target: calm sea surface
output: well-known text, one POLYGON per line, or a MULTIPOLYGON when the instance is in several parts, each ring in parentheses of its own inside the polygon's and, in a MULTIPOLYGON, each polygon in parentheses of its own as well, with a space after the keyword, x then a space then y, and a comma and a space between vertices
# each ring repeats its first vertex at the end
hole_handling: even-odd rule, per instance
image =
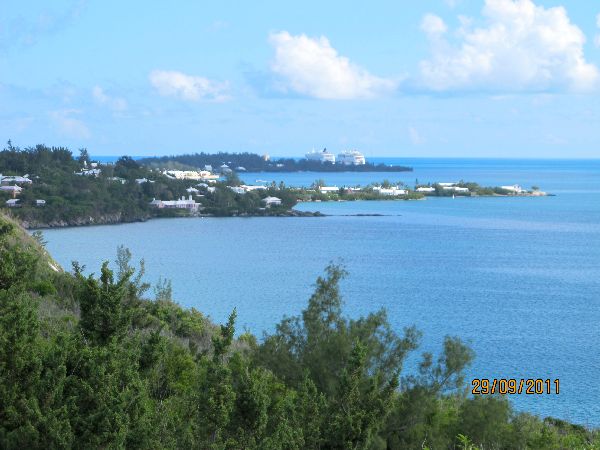
POLYGON ((548 161, 461 159, 387 159, 381 161, 414 166, 412 173, 343 173, 243 174, 244 181, 284 181, 289 185, 308 185, 322 177, 329 185, 362 184, 387 179, 406 183, 467 180, 485 185, 520 184, 526 187, 535 185, 557 196, 542 198, 519 198, 429 199, 422 201, 308 203, 297 206, 303 210, 318 210, 331 216, 320 218, 267 218, 167 219, 133 224, 50 230, 44 232, 50 251, 65 268, 74 260, 86 265, 88 270, 98 272, 103 260, 114 260, 117 246, 123 244, 147 264, 147 281, 156 282, 161 275, 173 281, 174 295, 182 305, 199 309, 217 321, 224 321, 234 306, 238 311, 238 328, 260 333, 273 330, 275 323, 285 315, 296 315, 304 308, 317 276, 330 261, 343 261, 351 275, 342 284, 347 314, 356 317, 383 307, 388 310, 390 320, 397 329, 414 324, 424 333, 421 350, 439 352, 444 335, 456 335, 471 343, 477 356, 469 374, 470 378, 560 378, 561 395, 512 396, 514 407, 543 415, 551 415, 587 425, 600 425, 600 161, 548 161), (385 214, 380 217, 356 217, 351 214, 385 214))

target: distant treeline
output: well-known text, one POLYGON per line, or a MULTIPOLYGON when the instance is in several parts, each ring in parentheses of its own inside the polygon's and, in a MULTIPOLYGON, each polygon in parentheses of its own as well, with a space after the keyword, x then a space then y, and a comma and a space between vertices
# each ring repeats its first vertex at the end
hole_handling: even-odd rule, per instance
POLYGON ((376 165, 368 162, 364 165, 353 166, 338 164, 324 163, 303 158, 298 160, 291 158, 269 159, 249 152, 237 153, 230 153, 222 152, 211 154, 203 152, 199 153, 139 159, 139 163, 152 167, 179 169, 197 169, 209 164, 215 171, 220 165, 227 164, 232 170, 241 167, 250 172, 296 172, 301 171, 324 172, 397 172, 412 171, 412 168, 404 166, 396 166, 381 164, 376 165))

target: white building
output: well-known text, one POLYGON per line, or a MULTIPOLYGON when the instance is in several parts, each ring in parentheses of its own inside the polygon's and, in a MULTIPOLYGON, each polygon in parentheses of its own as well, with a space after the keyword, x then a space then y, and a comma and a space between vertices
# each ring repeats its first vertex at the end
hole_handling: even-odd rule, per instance
POLYGON ((433 187, 419 187, 415 190, 418 192, 425 193, 432 193, 436 191, 437 190, 433 187))
POLYGON ((447 191, 451 191, 459 193, 468 193, 469 191, 469 189, 465 187, 451 186, 443 186, 443 189, 447 191))
POLYGON ((267 187, 262 185, 243 185, 241 186, 246 192, 257 190, 262 190, 267 189, 267 187))
POLYGON ((311 161, 328 162, 335 164, 336 160, 335 155, 332 153, 327 151, 327 149, 323 149, 323 151, 316 151, 314 150, 310 152, 305 154, 306 159, 311 161))
POLYGON ((6 206, 12 208, 22 206, 18 203, 19 201, 19 199, 10 199, 5 202, 6 206))
POLYGON ((266 207, 276 206, 280 206, 282 202, 280 198, 270 196, 263 199, 262 200, 266 205, 266 207))
POLYGON ((7 184, 11 183, 18 184, 32 184, 32 180, 25 176, 5 176, 3 177, 0 173, 0 182, 3 184, 7 184))
POLYGON ((159 209, 188 209, 193 211, 197 211, 201 204, 195 202, 190 194, 188 199, 182 196, 180 199, 171 201, 165 201, 153 199, 150 205, 159 209))
POLYGON ((320 186, 319 189, 319 191, 323 193, 334 192, 339 192, 339 190, 340 188, 336 186, 320 186))
POLYGON ((36 202, 36 206, 45 206, 46 204, 46 200, 41 199, 37 199, 36 202))
POLYGON ((394 186, 390 188, 374 187, 373 190, 377 192, 381 195, 394 196, 406 195, 409 192, 405 189, 401 189, 396 186, 394 186))
POLYGON ((0 186, 0 191, 12 193, 14 197, 14 195, 19 195, 22 190, 22 189, 20 186, 12 185, 9 186, 0 186))
POLYGON ((458 183, 454 182, 443 182, 441 183, 436 183, 440 186, 445 188, 446 187, 451 187, 456 185, 458 183))
POLYGON ((514 184, 516 185, 505 186, 501 186, 501 189, 514 193, 518 193, 517 194, 525 192, 525 191, 520 185, 514 184))
POLYGON ((349 150, 340 153, 337 159, 339 164, 350 165, 363 165, 367 163, 363 154, 355 150, 349 150))

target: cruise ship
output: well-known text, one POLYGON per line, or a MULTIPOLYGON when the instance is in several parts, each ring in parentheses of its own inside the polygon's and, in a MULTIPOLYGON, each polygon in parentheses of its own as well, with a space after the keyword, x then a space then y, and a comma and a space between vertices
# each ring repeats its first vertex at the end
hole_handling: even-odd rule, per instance
POLYGON ((326 147, 323 151, 317 151, 313 150, 305 155, 306 159, 316 161, 325 162, 329 162, 335 165, 336 159, 333 153, 327 151, 326 147))
POLYGON ((363 165, 366 163, 365 158, 363 154, 355 150, 349 150, 340 153, 337 159, 339 164, 350 165, 363 165))

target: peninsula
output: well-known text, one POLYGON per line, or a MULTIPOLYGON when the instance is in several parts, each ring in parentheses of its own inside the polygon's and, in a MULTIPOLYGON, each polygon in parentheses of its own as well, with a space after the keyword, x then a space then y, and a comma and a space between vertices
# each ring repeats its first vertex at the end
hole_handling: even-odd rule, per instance
MULTIPOLYGON (((308 157, 299 159, 289 158, 272 158, 268 155, 259 155, 245 152, 241 153, 227 153, 221 152, 212 154, 204 153, 199 153, 138 159, 140 164, 153 168, 196 169, 203 169, 209 167, 216 169, 221 167, 243 172, 298 172, 302 171, 319 172, 402 172, 413 171, 411 167, 395 165, 375 164, 364 159, 346 159, 342 161, 335 162, 335 158, 327 159, 317 159, 308 157)), ((344 155, 351 152, 345 152, 344 155)))
POLYGON ((82 149, 76 159, 67 148, 40 145, 22 150, 9 143, 8 147, 0 152, 0 208, 10 213, 26 228, 41 228, 107 224, 140 221, 161 217, 206 216, 321 216, 320 212, 303 212, 292 209, 299 202, 378 200, 420 200, 432 196, 446 197, 507 196, 542 196, 547 194, 536 188, 526 190, 517 185, 494 187, 484 187, 472 182, 442 182, 425 185, 408 186, 401 182, 384 181, 363 186, 327 186, 323 180, 317 180, 309 187, 290 187, 281 182, 245 184, 238 175, 241 168, 220 167, 216 170, 208 164, 203 170, 180 170, 167 163, 165 167, 140 163, 125 155, 112 164, 103 164, 92 160, 86 150, 82 149))

